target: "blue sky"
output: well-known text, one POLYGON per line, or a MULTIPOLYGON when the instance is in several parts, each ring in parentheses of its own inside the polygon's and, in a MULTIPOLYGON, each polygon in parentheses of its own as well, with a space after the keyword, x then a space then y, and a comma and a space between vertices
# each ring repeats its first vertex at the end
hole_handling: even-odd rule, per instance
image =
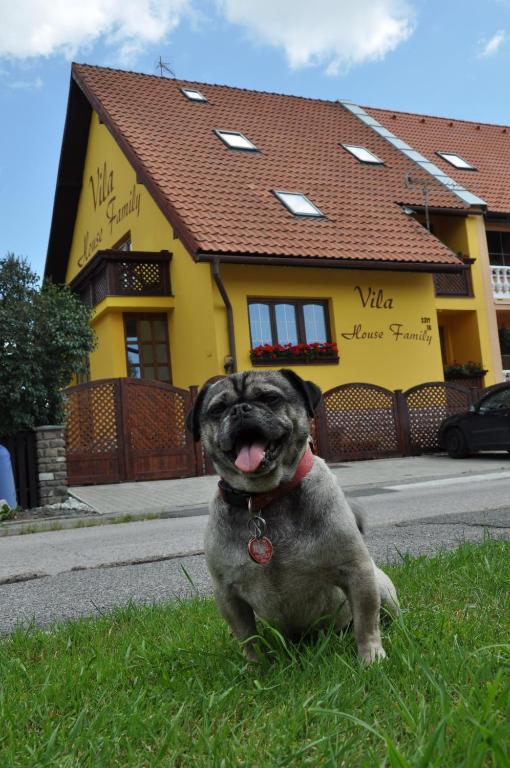
POLYGON ((68 1, 64 4, 51 0, 25 0, 24 4, 0 0, 0 255, 10 251, 27 257, 37 272, 43 273, 68 92, 71 60, 156 74, 155 63, 160 55, 180 78, 329 99, 348 98, 361 104, 510 125, 508 77, 510 70, 510 0, 325 0, 113 0, 68 1))

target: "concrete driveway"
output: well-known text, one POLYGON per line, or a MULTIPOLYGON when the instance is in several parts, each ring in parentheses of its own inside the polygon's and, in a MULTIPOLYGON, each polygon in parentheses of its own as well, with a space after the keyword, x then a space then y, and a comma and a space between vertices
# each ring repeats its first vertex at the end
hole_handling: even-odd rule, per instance
MULTIPOLYGON (((160 514, 168 512, 185 513, 206 507, 215 490, 218 480, 217 476, 207 476, 181 479, 119 484, 71 487, 70 494, 87 504, 100 514, 160 514)), ((443 479, 510 470, 510 455, 505 452, 495 452, 461 460, 452 459, 444 454, 434 454, 417 457, 395 458, 352 462, 331 466, 343 489, 371 486, 376 487, 390 483, 406 483, 431 479, 443 479)))

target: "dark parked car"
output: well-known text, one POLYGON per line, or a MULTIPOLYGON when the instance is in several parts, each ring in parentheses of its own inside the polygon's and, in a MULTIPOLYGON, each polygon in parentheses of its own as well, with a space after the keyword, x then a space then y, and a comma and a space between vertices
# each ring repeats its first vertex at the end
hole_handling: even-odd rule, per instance
POLYGON ((452 458, 462 458, 481 450, 510 450, 510 382, 495 387, 476 404, 470 407, 468 412, 457 414, 446 418, 440 426, 438 435, 440 447, 446 450, 452 458))

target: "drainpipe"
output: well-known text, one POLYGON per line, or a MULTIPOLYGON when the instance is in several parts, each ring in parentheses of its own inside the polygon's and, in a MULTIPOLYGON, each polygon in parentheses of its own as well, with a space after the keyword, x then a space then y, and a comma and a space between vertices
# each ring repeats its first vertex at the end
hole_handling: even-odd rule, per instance
POLYGON ((225 359, 224 365, 225 371, 228 374, 237 372, 237 365, 233 316, 232 306, 220 274, 219 267, 219 258, 214 258, 212 262, 212 269, 213 277, 225 305, 227 317, 227 328, 230 354, 225 359))

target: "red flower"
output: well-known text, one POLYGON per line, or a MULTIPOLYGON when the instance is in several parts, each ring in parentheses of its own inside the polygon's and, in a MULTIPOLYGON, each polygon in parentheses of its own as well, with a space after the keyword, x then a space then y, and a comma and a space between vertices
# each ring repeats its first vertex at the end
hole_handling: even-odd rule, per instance
POLYGON ((294 345, 290 343, 282 344, 264 344, 250 349, 250 357, 253 359, 261 359, 275 360, 289 358, 295 359, 300 358, 304 360, 311 360, 322 357, 335 358, 338 354, 337 344, 334 342, 320 342, 304 343, 302 342, 294 345))

